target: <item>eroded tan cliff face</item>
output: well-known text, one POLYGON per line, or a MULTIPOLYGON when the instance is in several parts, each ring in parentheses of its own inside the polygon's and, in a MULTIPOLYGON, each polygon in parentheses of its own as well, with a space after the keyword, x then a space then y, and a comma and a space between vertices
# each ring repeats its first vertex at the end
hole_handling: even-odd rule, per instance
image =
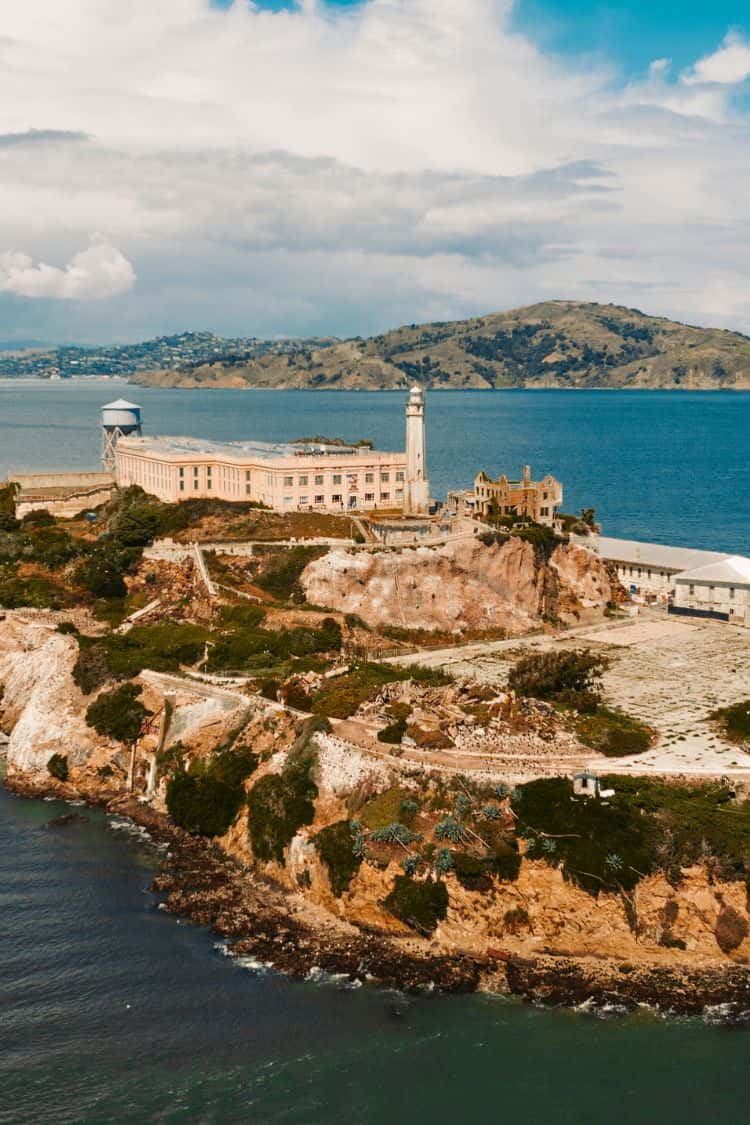
POLYGON ((0 727, 10 734, 7 752, 9 774, 40 775, 47 776, 47 762, 54 753, 68 756, 71 767, 89 767, 98 754, 98 737, 85 723, 85 702, 71 675, 78 649, 74 638, 57 633, 54 621, 49 615, 20 612, 7 612, 0 624, 0 683, 4 688, 0 712, 0 727))
POLYGON ((558 545, 548 563, 540 559, 532 545, 514 537, 506 543, 487 546, 477 540, 463 540, 441 546, 371 552, 335 550, 306 567, 301 579, 308 600, 318 605, 334 605, 343 612, 357 614, 373 626, 395 625, 411 629, 434 630, 506 628, 509 633, 520 633, 538 625, 543 616, 568 620, 601 614, 615 594, 606 565, 593 554, 573 545, 558 545))

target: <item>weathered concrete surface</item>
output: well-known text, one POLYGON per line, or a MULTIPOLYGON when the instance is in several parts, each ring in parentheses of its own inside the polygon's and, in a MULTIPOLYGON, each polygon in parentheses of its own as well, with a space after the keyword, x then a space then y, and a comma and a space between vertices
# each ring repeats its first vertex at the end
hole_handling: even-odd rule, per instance
POLYGON ((606 565, 588 552, 569 544, 557 547, 548 564, 540 559, 531 544, 515 538, 503 544, 487 546, 475 539, 456 541, 439 546, 364 553, 336 550, 308 565, 301 578, 308 600, 315 604, 335 606, 343 612, 357 614, 373 626, 393 625, 422 630, 447 630, 505 628, 510 633, 520 634, 538 626, 544 616, 572 622, 600 616, 615 594, 606 565))

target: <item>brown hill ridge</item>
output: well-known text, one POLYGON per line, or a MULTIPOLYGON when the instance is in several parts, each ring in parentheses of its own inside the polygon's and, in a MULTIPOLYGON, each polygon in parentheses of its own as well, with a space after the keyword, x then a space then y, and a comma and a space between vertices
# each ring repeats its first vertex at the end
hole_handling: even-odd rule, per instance
POLYGON ((255 389, 401 390, 416 382, 431 389, 584 388, 639 389, 750 390, 750 337, 726 330, 693 327, 619 306, 569 301, 550 301, 523 308, 461 321, 406 326, 371 338, 287 345, 250 360, 219 359, 211 364, 186 364, 169 371, 142 372, 133 381, 147 385, 183 387, 229 387, 255 389))

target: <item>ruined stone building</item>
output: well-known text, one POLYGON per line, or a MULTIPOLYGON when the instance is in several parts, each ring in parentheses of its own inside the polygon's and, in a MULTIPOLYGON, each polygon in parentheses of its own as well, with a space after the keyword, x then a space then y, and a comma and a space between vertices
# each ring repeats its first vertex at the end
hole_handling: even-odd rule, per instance
POLYGON ((532 481, 530 466, 525 465, 522 480, 510 480, 503 474, 494 481, 483 471, 475 479, 473 491, 455 492, 449 493, 448 502, 449 508, 461 514, 483 517, 493 514, 504 516, 518 516, 553 527, 563 498, 563 485, 550 474, 539 481, 532 481))

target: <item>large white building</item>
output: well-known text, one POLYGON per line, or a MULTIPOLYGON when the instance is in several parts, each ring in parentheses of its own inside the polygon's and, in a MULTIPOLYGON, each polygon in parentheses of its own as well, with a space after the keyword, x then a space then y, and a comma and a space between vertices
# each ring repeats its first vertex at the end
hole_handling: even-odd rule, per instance
MULTIPOLYGON (((424 393, 416 386, 410 393, 407 408, 405 452, 382 452, 365 445, 348 446, 343 444, 311 441, 272 444, 252 441, 218 442, 189 437, 150 436, 118 433, 114 447, 116 481, 119 487, 137 485, 169 504, 192 498, 213 498, 234 501, 257 501, 279 510, 371 511, 376 510, 402 511, 406 515, 425 515, 431 507, 426 467, 424 393)), ((110 410, 104 407, 105 425, 110 410)))

